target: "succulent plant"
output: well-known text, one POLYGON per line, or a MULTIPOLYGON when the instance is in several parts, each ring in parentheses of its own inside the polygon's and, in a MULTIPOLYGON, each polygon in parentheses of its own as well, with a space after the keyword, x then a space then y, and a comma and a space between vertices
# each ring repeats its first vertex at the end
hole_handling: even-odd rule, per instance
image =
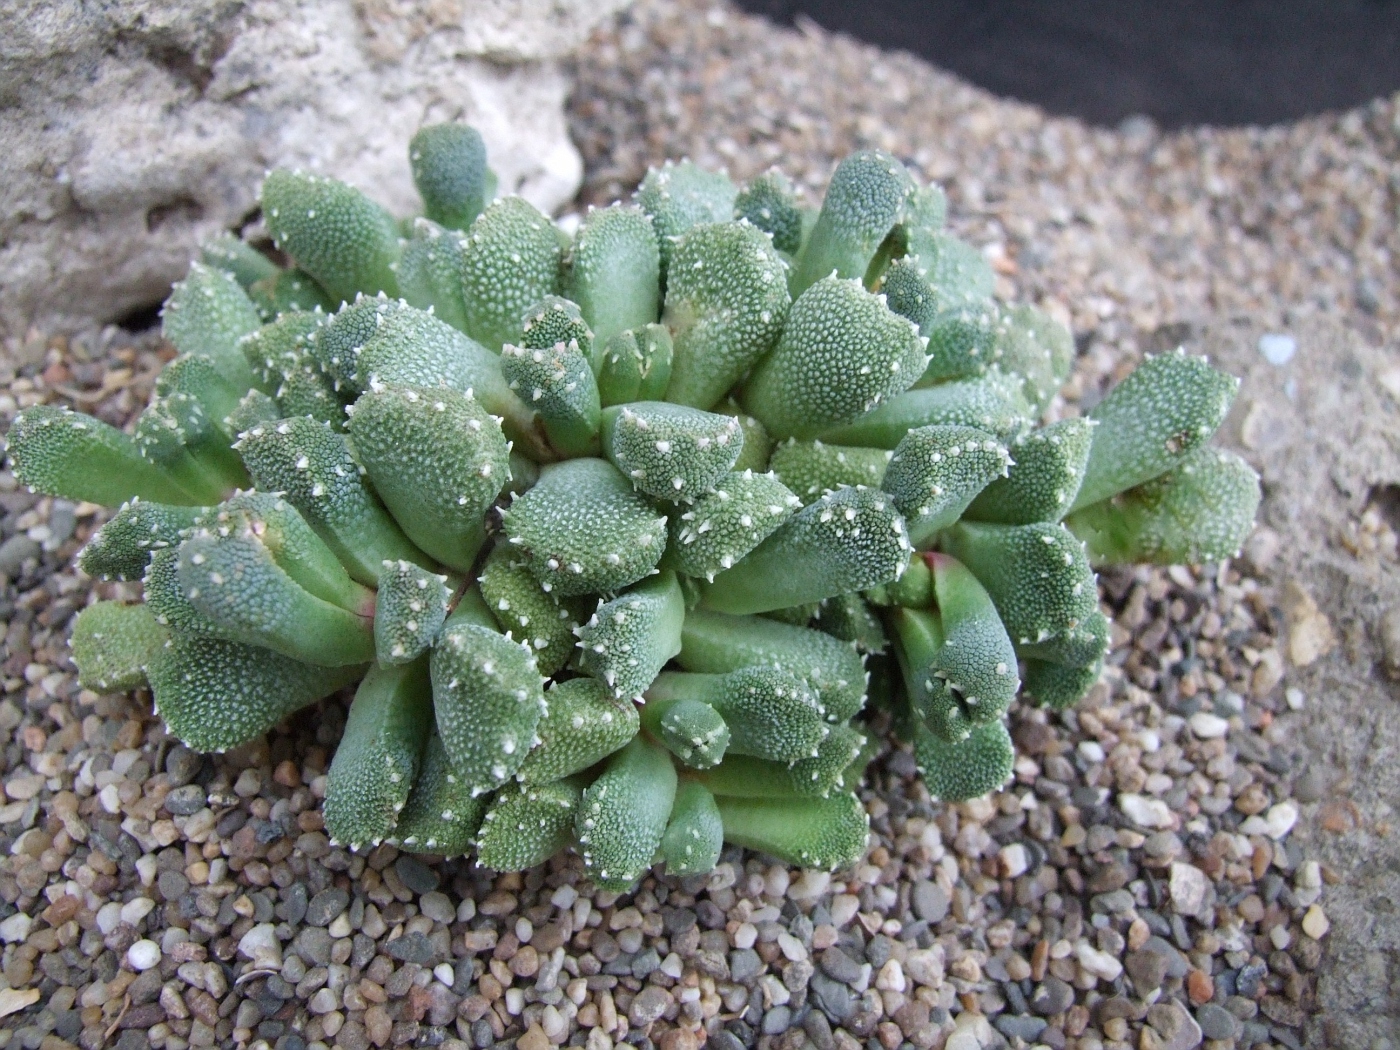
POLYGON ((1181 351, 1150 359, 1082 417, 1046 418, 1074 355, 1069 333, 1038 309, 997 302, 984 256, 943 229, 944 198, 885 152, 863 151, 839 164, 820 209, 807 208, 777 171, 740 186, 686 162, 650 171, 631 203, 590 210, 571 237, 518 196, 498 199, 478 134, 443 124, 415 135, 409 157, 428 214, 402 223, 346 183, 293 171, 271 172, 261 191, 265 226, 290 269, 230 235, 210 242, 165 304, 162 332, 177 351, 131 434, 57 406, 24 410, 7 438, 15 476, 38 491, 120 507, 79 556, 90 575, 144 583, 145 603, 95 602, 77 616, 71 643, 83 683, 97 690, 148 688, 171 733, 202 751, 233 748, 343 687, 359 683, 328 780, 324 821, 336 841, 456 855, 474 848, 486 866, 521 869, 573 845, 597 884, 623 891, 659 861, 678 874, 708 871, 726 840, 802 865, 836 868, 863 854, 868 820, 855 789, 875 748, 864 715, 868 690, 889 708, 935 798, 961 800, 997 789, 1013 771, 1006 713, 1020 693, 1055 709, 1076 701, 1098 678, 1110 637, 1093 570, 1126 561, 1200 561, 1230 556, 1249 532, 1259 496, 1257 478, 1240 459, 1206 444, 1228 410, 1237 382, 1181 351))

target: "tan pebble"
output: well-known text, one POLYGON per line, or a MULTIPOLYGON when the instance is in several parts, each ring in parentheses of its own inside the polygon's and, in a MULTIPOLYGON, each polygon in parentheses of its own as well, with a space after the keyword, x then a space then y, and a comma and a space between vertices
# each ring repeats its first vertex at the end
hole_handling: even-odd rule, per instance
POLYGON ((1187 974, 1186 987, 1189 998, 1194 1005, 1201 1005, 1210 1001, 1214 994, 1213 981, 1210 975, 1198 969, 1193 969, 1187 974))
POLYGON ((1327 934, 1330 928, 1330 921, 1322 908, 1318 905, 1314 904, 1307 910, 1302 921, 1303 932, 1315 940, 1319 940, 1327 934))
POLYGON ((1129 926, 1126 939, 1129 949, 1135 951, 1141 948, 1150 937, 1150 929, 1142 919, 1136 918, 1129 926))

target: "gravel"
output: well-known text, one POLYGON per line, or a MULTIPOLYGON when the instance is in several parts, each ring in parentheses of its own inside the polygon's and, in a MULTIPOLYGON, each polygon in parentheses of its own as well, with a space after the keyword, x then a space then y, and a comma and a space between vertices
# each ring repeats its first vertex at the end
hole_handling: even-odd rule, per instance
MULTIPOLYGON (((629 896, 593 890, 572 858, 509 876, 380 848, 357 855, 329 844, 318 809, 348 698, 332 698, 243 749, 205 758, 167 738, 145 694, 101 696, 77 687, 66 648, 67 620, 91 598, 136 597, 136 585, 90 582, 71 563, 102 511, 24 492, 0 472, 0 730, 10 739, 0 760, 0 1048, 239 1046, 267 1050, 587 1045, 706 1047, 1116 1050, 1175 1047, 1301 1046, 1328 928, 1325 870, 1296 841, 1297 804, 1325 795, 1325 779, 1291 778, 1289 734, 1311 700, 1289 696, 1283 600, 1254 574, 1250 556, 1223 568, 1113 571, 1102 578, 1115 644, 1104 680, 1074 712, 1015 711, 1016 779, 999 795, 949 807, 928 798, 906 749, 892 748, 874 764, 865 798, 873 829, 870 855, 849 872, 801 873, 733 848, 708 877, 651 877, 629 896)), ((995 99, 904 55, 888 55, 815 30, 781 31, 723 6, 644 2, 596 36, 576 63, 571 123, 589 164, 583 202, 604 203, 630 190, 649 163, 684 154, 743 178, 776 162, 815 192, 840 154, 868 144, 888 147, 949 190, 952 226, 992 257, 1003 294, 1039 302, 1072 323, 1081 352, 1064 411, 1088 405, 1132 362, 1206 315, 1247 311, 1283 328, 1307 313, 1338 313, 1383 337, 1395 333, 1400 301, 1388 261, 1400 257, 1390 198, 1400 107, 1395 101, 1271 130, 1099 131, 995 99)), ((33 335, 0 358, 0 429, 21 405, 63 400, 119 424, 135 416, 168 352, 155 337, 110 330, 68 340, 33 335)))

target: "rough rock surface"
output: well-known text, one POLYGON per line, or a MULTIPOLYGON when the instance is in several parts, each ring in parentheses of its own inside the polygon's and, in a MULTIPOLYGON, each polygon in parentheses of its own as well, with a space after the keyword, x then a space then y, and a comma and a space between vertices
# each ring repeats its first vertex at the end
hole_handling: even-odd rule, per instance
POLYGON ((1331 923, 1329 953, 1320 972, 1315 1046, 1383 1046, 1400 1030, 1400 999, 1395 982, 1400 960, 1400 840, 1393 827, 1400 793, 1400 688, 1393 671, 1400 654, 1400 574, 1393 537, 1400 528, 1400 368, 1393 346, 1379 346, 1333 322, 1318 319, 1289 330, 1296 350, 1283 364, 1272 364, 1262 351, 1270 333, 1245 322, 1215 326, 1196 344, 1244 382, 1222 439, 1245 454, 1261 472, 1265 494, 1259 528, 1245 552, 1256 570, 1277 584, 1286 631, 1287 683, 1307 697, 1296 742, 1293 796, 1303 805, 1295 838, 1325 866, 1327 914, 1331 923))
POLYGON ((582 176, 581 162, 567 135, 562 109, 567 86, 557 61, 624 0, 442 0, 429 6, 394 0, 123 0, 102 4, 12 0, 0 6, 0 122, 5 129, 0 157, 0 267, 6 292, 0 304, 0 334, 18 335, 31 323, 53 331, 109 320, 162 300, 202 237, 221 229, 240 227, 253 216, 260 175, 271 165, 299 165, 352 181, 400 214, 418 206, 405 159, 407 139, 425 121, 462 118, 481 129, 503 192, 518 192, 548 211, 572 197, 582 176))

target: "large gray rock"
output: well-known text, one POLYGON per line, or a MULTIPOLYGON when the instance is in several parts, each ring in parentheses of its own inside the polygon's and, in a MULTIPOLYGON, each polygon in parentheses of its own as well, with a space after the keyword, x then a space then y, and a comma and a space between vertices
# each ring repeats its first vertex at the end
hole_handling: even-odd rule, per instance
POLYGON ((261 174, 272 165, 299 166, 350 181, 401 214, 419 207, 405 158, 408 139, 425 122, 462 118, 482 131, 503 193, 518 192, 548 211, 572 197, 582 176, 581 160, 567 136, 562 107, 567 85, 558 62, 600 20, 627 0, 256 0, 0 0, 0 335, 17 335, 32 322, 50 331, 82 327, 158 301, 183 271, 199 241, 216 230, 237 228, 254 213, 261 174))

